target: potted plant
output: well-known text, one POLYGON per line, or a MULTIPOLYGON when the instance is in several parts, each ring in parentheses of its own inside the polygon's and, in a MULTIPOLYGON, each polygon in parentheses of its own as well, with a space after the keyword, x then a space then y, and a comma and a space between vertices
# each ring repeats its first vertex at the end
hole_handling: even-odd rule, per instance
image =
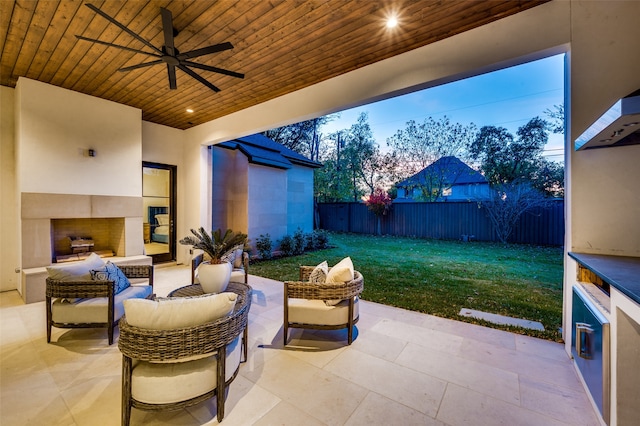
POLYGON ((219 293, 225 291, 229 282, 232 269, 232 265, 230 262, 223 260, 223 256, 228 252, 238 246, 244 246, 248 240, 246 234, 228 229, 223 234, 220 228, 209 233, 202 227, 197 230, 191 229, 192 235, 185 237, 180 240, 180 244, 193 246, 193 248, 203 250, 209 260, 202 263, 198 268, 198 274, 199 280, 204 292, 209 293, 219 293))

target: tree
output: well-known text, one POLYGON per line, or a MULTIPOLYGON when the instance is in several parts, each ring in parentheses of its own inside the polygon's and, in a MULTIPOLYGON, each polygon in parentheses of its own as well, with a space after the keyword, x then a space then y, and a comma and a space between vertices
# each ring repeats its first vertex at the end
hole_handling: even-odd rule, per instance
POLYGON ((480 201, 492 223, 500 241, 507 242, 520 216, 525 212, 537 207, 544 207, 550 202, 550 197, 563 193, 563 180, 560 176, 564 169, 561 165, 548 161, 541 156, 548 139, 548 122, 536 117, 517 130, 516 139, 506 129, 493 126, 484 126, 469 147, 470 156, 481 164, 481 168, 492 188, 492 194, 489 200, 480 201))
MULTIPOLYGON (((477 133, 476 126, 472 123, 466 126, 457 123, 453 123, 446 117, 437 121, 430 117, 420 124, 412 120, 406 123, 406 127, 387 140, 387 145, 391 147, 393 160, 397 166, 396 172, 399 179, 408 179, 417 174, 441 158, 455 156, 463 160, 467 158, 466 149, 477 133)), ((452 182, 445 182, 446 178, 450 173, 444 168, 435 168, 430 171, 410 180, 408 190, 419 189, 424 201, 436 201, 442 197, 442 193, 446 186, 455 183, 455 176, 452 182)))
POLYGON ((378 147, 373 138, 373 134, 368 121, 368 114, 365 111, 358 116, 357 120, 346 133, 346 141, 344 153, 345 166, 350 178, 352 201, 358 202, 365 193, 373 193, 375 187, 377 182, 380 178, 379 172, 380 164, 380 152, 378 147))
POLYGON ((535 188, 527 181, 516 180, 514 181, 495 184, 490 199, 481 201, 480 204, 485 210, 493 225, 496 235, 501 242, 506 243, 521 215, 526 212, 538 207, 545 207, 551 200, 543 195, 539 190, 535 188))
POLYGON ((490 184, 494 185, 512 182, 519 180, 524 181, 529 181, 535 186, 539 186, 538 179, 545 174, 540 171, 552 168, 542 156, 544 148, 548 140, 547 127, 547 122, 536 116, 526 124, 518 129, 515 138, 504 128, 492 126, 483 126, 477 136, 469 146, 470 157, 479 162, 481 168, 490 184))
POLYGON ((392 166, 393 161, 390 155, 382 155, 374 139, 368 120, 368 113, 362 113, 350 128, 333 133, 323 140, 323 145, 329 148, 321 152, 320 159, 324 166, 322 169, 316 171, 314 185, 317 198, 326 201, 360 201, 365 194, 371 194, 377 186, 382 186, 387 182, 388 170, 392 166))
POLYGON ((565 117, 564 108, 564 104, 554 105, 553 109, 547 109, 543 112, 547 115, 551 121, 547 122, 548 126, 548 130, 553 133, 562 134, 564 133, 564 121, 565 117))
POLYGON ((381 235, 381 216, 385 215, 391 207, 392 201, 391 197, 381 188, 377 187, 369 196, 365 197, 364 202, 368 209, 373 212, 376 217, 376 229, 377 235, 381 235))
POLYGON ((320 127, 332 120, 336 116, 332 115, 320 117, 268 130, 261 134, 283 145, 288 148, 301 154, 314 161, 318 161, 320 155, 322 135, 319 131, 320 127))

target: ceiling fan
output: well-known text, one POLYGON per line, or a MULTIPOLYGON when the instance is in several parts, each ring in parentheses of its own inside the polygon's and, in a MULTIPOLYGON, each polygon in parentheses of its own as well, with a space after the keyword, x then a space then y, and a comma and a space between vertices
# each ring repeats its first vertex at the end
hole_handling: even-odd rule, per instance
POLYGON ((234 48, 230 41, 201 48, 182 53, 175 47, 174 38, 179 32, 173 27, 173 21, 171 12, 164 8, 160 7, 164 37, 164 45, 160 48, 155 46, 92 4, 85 4, 92 10, 120 28, 133 37, 152 49, 155 53, 148 52, 99 40, 76 35, 78 39, 121 49, 150 56, 158 59, 122 68, 117 71, 124 72, 160 64, 166 64, 170 89, 177 89, 176 76, 176 67, 215 92, 219 92, 221 90, 191 69, 195 68, 222 74, 238 78, 244 78, 244 74, 190 61, 190 59, 234 48))

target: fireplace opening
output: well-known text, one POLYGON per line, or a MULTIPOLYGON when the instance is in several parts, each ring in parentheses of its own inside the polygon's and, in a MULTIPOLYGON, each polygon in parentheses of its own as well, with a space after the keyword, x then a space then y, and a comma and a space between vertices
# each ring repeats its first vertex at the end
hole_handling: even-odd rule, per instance
POLYGON ((51 219, 51 241, 52 263, 56 263, 81 260, 87 257, 93 252, 103 257, 124 256, 125 246, 125 223, 124 218, 76 218, 74 219, 51 219))

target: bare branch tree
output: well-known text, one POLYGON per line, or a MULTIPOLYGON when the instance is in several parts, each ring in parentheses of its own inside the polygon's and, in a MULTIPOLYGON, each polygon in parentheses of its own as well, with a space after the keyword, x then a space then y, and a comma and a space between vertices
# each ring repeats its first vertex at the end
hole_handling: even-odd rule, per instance
POLYGON ((413 119, 406 123, 406 127, 387 140, 387 145, 391 147, 393 156, 397 165, 397 173, 400 179, 405 179, 408 185, 407 190, 419 189, 424 201, 437 201, 442 195, 445 183, 452 184, 456 182, 443 182, 451 176, 450 171, 443 167, 435 168, 428 172, 420 173, 430 165, 445 157, 456 157, 464 161, 467 156, 466 148, 476 136, 476 126, 472 123, 466 126, 456 123, 451 123, 446 116, 437 121, 430 117, 423 122, 418 124, 413 119))
POLYGON ((546 207, 551 201, 542 193, 531 185, 529 181, 517 180, 506 183, 501 183, 494 185, 494 189, 489 200, 483 200, 477 204, 484 208, 494 227, 496 235, 501 242, 506 243, 513 231, 521 215, 537 207, 546 207))

